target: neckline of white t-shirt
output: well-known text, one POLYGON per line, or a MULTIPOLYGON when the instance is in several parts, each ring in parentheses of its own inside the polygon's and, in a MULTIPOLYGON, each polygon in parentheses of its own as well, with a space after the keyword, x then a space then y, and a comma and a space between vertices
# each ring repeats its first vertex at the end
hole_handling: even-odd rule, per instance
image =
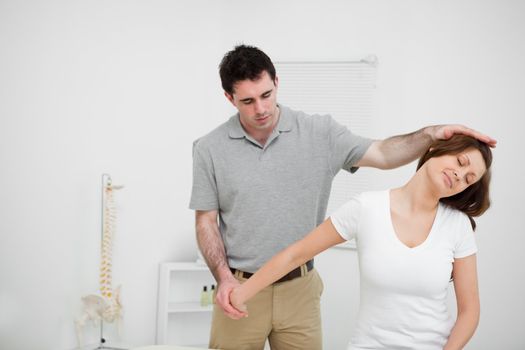
POLYGON ((433 238, 433 235, 440 220, 441 214, 443 210, 443 206, 441 202, 439 203, 432 225, 426 238, 423 242, 418 245, 414 247, 410 247, 400 240, 395 230, 392 219, 391 212, 390 199, 391 189, 385 191, 385 207, 390 230, 390 236, 404 249, 410 251, 416 251, 421 249, 430 244, 433 238))

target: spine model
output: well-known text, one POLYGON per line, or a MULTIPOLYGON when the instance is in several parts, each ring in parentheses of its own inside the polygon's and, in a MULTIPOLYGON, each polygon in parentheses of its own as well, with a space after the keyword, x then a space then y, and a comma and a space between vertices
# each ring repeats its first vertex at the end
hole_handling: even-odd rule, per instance
POLYGON ((100 295, 92 294, 82 297, 82 314, 74 320, 79 348, 83 345, 82 329, 88 320, 96 324, 102 321, 109 323, 116 322, 118 332, 120 335, 120 321, 122 317, 122 307, 120 299, 120 285, 113 291, 112 282, 112 250, 116 219, 116 210, 114 198, 114 191, 123 187, 121 186, 112 186, 110 178, 107 184, 103 185, 102 232, 100 272, 100 295))
POLYGON ((100 280, 100 291, 101 295, 107 303, 108 307, 104 312, 104 321, 109 322, 113 322, 120 314, 120 304, 115 302, 114 298, 115 294, 112 287, 112 252, 113 238, 115 230, 116 212, 115 204, 113 195, 114 193, 114 187, 110 185, 105 187, 105 203, 103 213, 103 229, 101 249, 100 280))

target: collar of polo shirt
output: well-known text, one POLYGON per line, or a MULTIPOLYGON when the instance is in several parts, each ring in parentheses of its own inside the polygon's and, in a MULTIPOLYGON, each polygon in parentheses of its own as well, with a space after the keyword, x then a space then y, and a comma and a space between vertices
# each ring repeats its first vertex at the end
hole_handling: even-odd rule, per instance
MULTIPOLYGON (((280 114, 278 123, 275 129, 279 132, 286 132, 291 131, 293 126, 291 117, 288 108, 278 104, 280 110, 280 114)), ((248 136, 240 122, 239 115, 237 112, 237 118, 233 118, 229 126, 229 136, 232 138, 244 138, 248 136)))

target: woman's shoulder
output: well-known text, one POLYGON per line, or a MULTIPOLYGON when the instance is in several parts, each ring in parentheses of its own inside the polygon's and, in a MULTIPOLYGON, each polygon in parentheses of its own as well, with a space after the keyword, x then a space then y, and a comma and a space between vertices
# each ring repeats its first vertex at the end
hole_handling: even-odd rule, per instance
POLYGON ((390 190, 377 190, 373 191, 369 191, 363 192, 354 197, 360 201, 364 204, 376 204, 379 202, 389 201, 389 194, 390 190))
POLYGON ((471 231, 472 227, 468 215, 461 211, 457 209, 440 202, 439 204, 441 212, 441 222, 446 224, 450 228, 454 228, 460 231, 466 230, 471 231))
POLYGON ((360 212, 367 212, 371 210, 377 210, 378 208, 382 208, 389 203, 388 192, 384 191, 367 191, 351 196, 340 208, 341 210, 346 212, 349 211, 356 212, 356 210, 360 212))
POLYGON ((342 210, 349 210, 349 209, 353 211, 360 208, 378 207, 378 204, 385 201, 387 198, 388 192, 382 191, 365 191, 367 192, 362 192, 354 195, 349 198, 340 208, 342 210))

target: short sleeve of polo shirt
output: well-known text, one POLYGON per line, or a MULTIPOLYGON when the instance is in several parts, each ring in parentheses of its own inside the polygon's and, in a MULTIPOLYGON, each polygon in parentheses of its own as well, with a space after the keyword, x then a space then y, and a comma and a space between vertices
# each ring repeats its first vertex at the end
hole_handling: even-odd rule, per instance
POLYGON ((334 212, 330 217, 331 221, 334 226, 336 230, 343 239, 348 240, 355 239, 359 228, 359 224, 361 216, 362 206, 361 196, 357 196, 352 198, 346 203, 334 212))
POLYGON ((208 151, 199 145, 199 140, 196 140, 193 145, 193 183, 190 203, 189 208, 195 210, 214 210, 219 208, 217 186, 212 162, 208 151))
POLYGON ((344 169, 353 173, 359 169, 353 165, 360 160, 363 156, 373 141, 373 140, 353 134, 346 126, 340 124, 331 117, 329 119, 329 134, 330 146, 329 144, 331 154, 330 165, 334 174, 338 172, 340 169, 344 169))
POLYGON ((458 218, 458 230, 457 240, 454 252, 454 258, 461 258, 469 256, 477 252, 477 247, 473 230, 470 221, 466 215, 462 213, 459 213, 458 218))

